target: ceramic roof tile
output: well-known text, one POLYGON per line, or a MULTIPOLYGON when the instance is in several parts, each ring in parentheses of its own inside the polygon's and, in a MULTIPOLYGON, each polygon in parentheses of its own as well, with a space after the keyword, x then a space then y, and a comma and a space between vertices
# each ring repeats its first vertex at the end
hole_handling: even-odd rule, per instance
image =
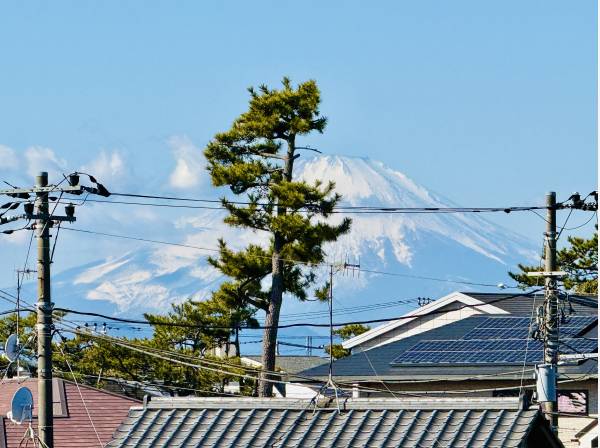
POLYGON ((534 425, 546 425, 536 409, 522 409, 518 401, 513 399, 459 400, 429 399, 425 400, 357 399, 343 401, 341 414, 335 406, 312 409, 309 402, 287 399, 207 399, 198 398, 186 400, 157 399, 151 401, 146 409, 133 408, 115 434, 115 439, 106 446, 114 448, 169 446, 186 448, 193 447, 325 447, 392 447, 419 446, 424 448, 436 446, 471 447, 491 447, 495 446, 514 447, 529 446, 525 442, 534 425))

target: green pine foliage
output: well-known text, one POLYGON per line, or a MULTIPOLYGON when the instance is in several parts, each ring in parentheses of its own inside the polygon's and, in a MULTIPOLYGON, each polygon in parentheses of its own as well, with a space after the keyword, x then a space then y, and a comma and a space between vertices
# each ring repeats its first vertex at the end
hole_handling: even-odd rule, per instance
MULTIPOLYGON (((227 365, 221 365, 222 361, 211 354, 211 349, 227 344, 236 331, 231 328, 242 326, 251 327, 258 325, 249 309, 233 309, 221 300, 219 294, 200 302, 189 300, 172 306, 172 310, 165 315, 146 315, 147 320, 155 324, 152 337, 133 338, 109 336, 105 338, 91 331, 91 327, 81 326, 76 333, 62 329, 53 337, 53 367, 55 375, 70 380, 75 376, 80 383, 102 387, 116 380, 138 383, 139 393, 138 398, 144 395, 142 385, 156 385, 155 389, 174 395, 212 395, 222 393, 226 384, 232 381, 239 381, 243 394, 253 394, 256 380, 242 378, 237 374, 247 374, 246 369, 239 367, 240 359, 233 353, 226 360, 227 365), (215 365, 199 368, 174 362, 171 358, 197 365, 203 362, 220 362, 215 365), (214 328, 189 328, 187 324, 214 328), (126 346, 136 346, 147 354, 126 346)), ((35 357, 36 348, 35 327, 37 316, 34 312, 20 316, 19 335, 22 346, 21 366, 27 368, 32 376, 36 376, 37 368, 35 357)), ((10 314, 0 319, 0 344, 17 331, 16 314, 10 314)), ((16 375, 16 364, 1 356, 0 365, 3 374, 10 378, 16 375)), ((64 313, 55 313, 54 321, 57 329, 64 328, 60 321, 65 317, 64 313)), ((67 319, 64 323, 71 327, 72 323, 67 319)), ((135 386, 127 391, 135 391, 135 386)))
MULTIPOLYGON (((316 280, 315 273, 309 266, 323 262, 325 255, 322 247, 350 230, 350 219, 344 219, 337 225, 328 224, 327 220, 341 196, 335 192, 333 183, 316 182, 312 184, 293 178, 294 161, 299 157, 296 141, 298 137, 324 131, 328 120, 319 113, 320 93, 315 81, 307 81, 294 87, 288 78, 283 78, 282 89, 271 89, 263 85, 257 89, 249 88, 250 98, 248 110, 239 116, 228 131, 217 134, 204 150, 213 185, 217 187, 226 187, 237 197, 235 202, 224 198, 222 202, 228 213, 225 222, 229 225, 268 233, 271 243, 265 247, 252 244, 240 251, 233 251, 225 241, 220 241, 220 255, 209 261, 231 280, 223 284, 218 292, 237 307, 250 306, 264 311, 267 326, 277 327, 283 295, 305 301, 316 280)), ((265 329, 263 340, 263 368, 274 371, 277 328, 265 329)), ((271 385, 263 382, 259 391, 262 396, 270 396, 272 389, 271 385)))
MULTIPOLYGON (((596 231, 593 236, 589 239, 578 237, 567 237, 568 245, 562 249, 557 251, 557 263, 559 270, 563 271, 567 273, 567 277, 562 280, 563 286, 567 289, 582 294, 598 294, 598 235, 596 231)), ((540 271, 540 266, 531 266, 519 264, 520 272, 509 272, 509 276, 518 282, 519 286, 523 288, 540 285, 542 281, 540 278, 526 276, 527 272, 540 271)))
MULTIPOLYGON (((165 315, 145 314, 146 319, 154 325, 152 337, 143 338, 103 338, 89 332, 83 327, 75 337, 62 337, 60 341, 62 351, 57 347, 54 351, 54 364, 59 374, 67 379, 71 378, 70 367, 81 382, 102 387, 113 378, 149 385, 153 385, 167 393, 181 395, 211 395, 222 392, 227 382, 239 380, 237 374, 243 374, 246 370, 227 366, 209 365, 205 368, 194 367, 203 361, 216 362, 220 360, 211 354, 210 350, 230 341, 234 326, 256 326, 256 321, 243 310, 234 312, 214 297, 202 302, 189 300, 173 305, 171 311, 165 315), (182 361, 191 365, 186 365, 172 360, 182 361), (126 347, 134 345, 138 350, 126 347), (213 369, 225 370, 219 373, 213 369), (216 328, 199 328, 203 326, 216 328)), ((240 364, 239 358, 232 356, 226 360, 227 364, 240 364)), ((241 385, 249 382, 241 380, 241 385)))
MULTIPOLYGON (((29 312, 21 315, 19 322, 19 329, 18 334, 20 343, 23 348, 22 351, 24 356, 32 357, 36 347, 35 332, 35 327, 37 320, 37 314, 29 312)), ((17 330, 17 322, 16 313, 7 315, 0 319, 0 344, 4 347, 5 340, 12 334, 16 334, 17 330)), ((0 356, 0 372, 7 377, 13 377, 16 373, 16 363, 10 363, 6 357, 0 356)))
MULTIPOLYGON (((371 327, 360 324, 349 324, 333 331, 333 333, 340 336, 343 341, 347 340, 364 333, 370 330, 371 327)), ((350 355, 350 350, 343 348, 342 344, 333 344, 331 351, 334 359, 339 359, 350 355)), ((330 352, 330 347, 326 345, 325 352, 329 354, 330 352)))

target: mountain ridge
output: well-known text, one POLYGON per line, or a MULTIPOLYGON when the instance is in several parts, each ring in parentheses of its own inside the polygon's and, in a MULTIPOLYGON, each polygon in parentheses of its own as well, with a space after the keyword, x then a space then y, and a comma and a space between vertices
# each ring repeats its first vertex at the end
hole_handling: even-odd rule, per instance
MULTIPOLYGON (((429 213, 425 214, 352 214, 353 224, 351 232, 326 249, 329 261, 346 260, 360 260, 362 266, 371 270, 387 270, 402 274, 474 281, 498 279, 496 283, 507 280, 506 271, 518 262, 530 261, 536 252, 525 238, 475 215, 429 213)), ((221 280, 220 274, 205 262, 206 252, 175 246, 142 246, 56 274, 54 284, 55 296, 60 305, 118 314, 135 315, 145 312, 166 312, 170 305, 190 297, 200 300, 208 296, 221 280)), ((319 180, 336 182, 336 190, 342 194, 344 204, 360 206, 433 207, 455 207, 455 204, 414 181, 410 177, 375 160, 340 156, 316 156, 299 161, 296 168, 297 177, 312 182, 319 180)), ((224 212, 202 210, 193 215, 181 216, 173 220, 169 241, 200 247, 216 247, 216 239, 221 236, 235 248, 241 248, 251 242, 268 242, 268 236, 262 233, 230 228, 223 224, 224 212)), ((400 282, 385 276, 366 274, 352 278, 348 275, 336 281, 339 298, 349 305, 360 304, 367 297, 374 300, 398 293, 399 284, 404 295, 434 295, 448 292, 453 283, 427 284, 404 279, 400 282)), ((299 305, 288 300, 283 308, 292 311, 299 305)), ((333 220, 339 220, 342 216, 334 215, 333 220)))

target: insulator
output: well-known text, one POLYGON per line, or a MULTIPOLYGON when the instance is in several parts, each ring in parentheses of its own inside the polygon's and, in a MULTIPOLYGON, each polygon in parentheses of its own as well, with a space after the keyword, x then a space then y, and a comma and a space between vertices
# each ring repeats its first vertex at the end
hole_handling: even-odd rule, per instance
POLYGON ((69 175, 68 181, 71 186, 75 186, 79 185, 79 175, 76 173, 74 173, 69 175))
POLYGON ((67 217, 71 218, 74 216, 75 210, 75 206, 71 203, 65 206, 65 213, 67 216, 67 217))

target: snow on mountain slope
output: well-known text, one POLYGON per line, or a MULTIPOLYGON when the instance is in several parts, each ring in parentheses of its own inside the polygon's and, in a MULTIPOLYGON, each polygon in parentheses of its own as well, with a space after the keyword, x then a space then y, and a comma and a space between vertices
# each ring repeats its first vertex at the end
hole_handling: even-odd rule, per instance
MULTIPOLYGON (((454 241, 502 264, 511 263, 514 254, 526 259, 536 255, 522 237, 499 227, 473 214, 397 214, 393 215, 373 214, 356 215, 352 216, 354 222, 352 234, 343 238, 338 248, 358 256, 365 245, 376 252, 384 263, 387 255, 383 247, 385 242, 391 243, 393 255, 399 262, 410 266, 414 255, 414 247, 407 243, 410 238, 418 238, 419 234, 435 234, 454 241)), ((335 181, 337 192, 342 194, 345 204, 354 206, 411 207, 452 207, 457 205, 436 195, 417 184, 401 172, 390 169, 380 162, 365 159, 325 156, 301 163, 299 167, 305 180, 312 182, 319 179, 335 181)))
MULTIPOLYGON (((506 271, 518 262, 529 261, 536 255, 535 248, 522 237, 473 214, 352 214, 353 223, 351 232, 327 250, 330 260, 360 260, 363 268, 415 275, 472 281, 506 281, 506 271)), ((55 275, 54 299, 59 305, 134 315, 144 312, 167 311, 170 303, 181 301, 187 297, 204 298, 222 281, 220 275, 206 263, 206 258, 212 252, 176 246, 163 246, 140 244, 137 249, 114 253, 110 259, 104 259, 55 275)), ((357 206, 438 207, 456 206, 452 202, 429 191, 400 172, 373 160, 336 156, 323 156, 299 161, 295 175, 311 182, 319 179, 335 181, 337 191, 343 195, 343 204, 357 206)), ((464 287, 442 282, 427 282, 361 273, 360 277, 342 276, 336 282, 339 301, 349 306, 404 297, 429 295, 433 297, 464 287)), ((268 235, 228 227, 222 223, 224 212, 199 210, 173 219, 171 231, 159 239, 207 248, 216 248, 217 238, 222 237, 234 247, 242 247, 251 242, 268 242, 268 235)), ((297 304, 289 300, 284 309, 290 312, 321 306, 317 304, 297 304)), ((339 214, 332 219, 342 219, 339 214)))

